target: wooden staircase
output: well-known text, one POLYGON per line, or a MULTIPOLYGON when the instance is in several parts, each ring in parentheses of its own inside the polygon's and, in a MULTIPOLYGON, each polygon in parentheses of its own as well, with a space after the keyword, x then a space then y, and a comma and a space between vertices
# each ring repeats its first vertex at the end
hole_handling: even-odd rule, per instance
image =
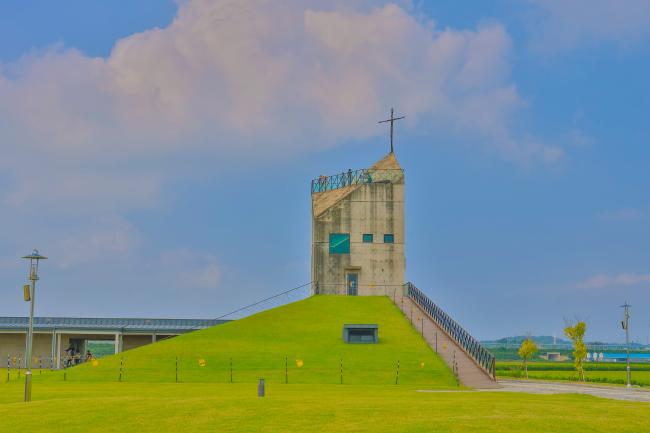
POLYGON ((412 284, 406 283, 402 296, 394 298, 395 302, 415 328, 420 332, 431 348, 442 357, 454 372, 463 385, 473 388, 498 388, 494 368, 494 357, 461 327, 412 284))

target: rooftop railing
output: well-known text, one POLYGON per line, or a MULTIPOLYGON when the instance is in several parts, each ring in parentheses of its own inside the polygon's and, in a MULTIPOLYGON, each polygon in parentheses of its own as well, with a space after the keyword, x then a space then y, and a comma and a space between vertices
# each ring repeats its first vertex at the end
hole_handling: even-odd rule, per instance
POLYGON ((376 183, 391 183, 401 178, 402 173, 402 169, 359 169, 357 170, 349 170, 345 172, 330 176, 321 176, 311 181, 311 193, 320 193, 337 189, 353 185, 376 183))
POLYGON ((406 284, 407 288, 407 295, 427 313, 481 368, 493 378, 495 378, 495 357, 477 340, 473 337, 443 310, 435 304, 421 291, 410 282, 406 284))

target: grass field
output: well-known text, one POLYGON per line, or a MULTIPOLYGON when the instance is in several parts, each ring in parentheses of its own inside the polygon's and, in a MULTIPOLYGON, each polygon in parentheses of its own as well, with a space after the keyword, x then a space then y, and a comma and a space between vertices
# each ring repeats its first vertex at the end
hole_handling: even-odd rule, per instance
POLYGON ((9 381, 0 381, 0 432, 73 432, 80 431, 125 432, 468 432, 474 431, 519 433, 554 432, 650 432, 650 404, 608 400, 582 395, 533 395, 498 392, 475 392, 460 388, 450 370, 429 347, 389 299, 365 297, 314 297, 307 300, 274 309, 243 319, 98 360, 97 364, 88 363, 62 371, 35 372, 32 403, 22 403, 23 383, 14 372, 9 381), (350 345, 342 342, 341 332, 344 323, 378 323, 380 344, 350 345), (262 377, 267 381, 266 398, 257 398, 257 380, 262 377), (233 363, 233 383, 230 383, 230 359, 233 363), (340 383, 341 359, 343 363, 343 384, 340 383), (175 383, 177 358, 179 383, 175 383), (399 385, 395 384, 399 360, 399 385), (122 362, 122 382, 118 382, 122 362))
POLYGON ((22 383, 0 383, 0 431, 9 433, 20 431, 38 432, 79 431, 123 432, 357 432, 505 432, 509 433, 564 432, 571 433, 650 432, 650 404, 625 402, 578 395, 557 395, 553 396, 471 391, 420 393, 413 386, 325 385, 299 385, 269 384, 265 398, 258 398, 256 384, 181 383, 114 383, 64 382, 35 384, 33 402, 28 405, 18 401, 22 398, 22 383))
MULTIPOLYGON (((557 380, 578 381, 578 377, 572 363, 542 362, 531 362, 528 366, 529 378, 534 379, 557 380)), ((627 383, 626 374, 626 366, 622 363, 587 363, 585 366, 585 380, 589 382, 621 384, 627 383)), ((497 362, 497 377, 502 377, 525 378, 525 373, 523 370, 521 362, 497 362)), ((632 384, 642 386, 650 386, 650 365, 645 364, 636 363, 631 365, 631 370, 632 384)))

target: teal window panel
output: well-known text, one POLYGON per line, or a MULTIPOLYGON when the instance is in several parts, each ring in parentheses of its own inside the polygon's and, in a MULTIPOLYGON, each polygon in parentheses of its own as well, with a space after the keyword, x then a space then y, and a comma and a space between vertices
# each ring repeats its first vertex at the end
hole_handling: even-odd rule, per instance
POLYGON ((373 243, 373 234, 363 234, 362 239, 363 243, 373 243))
POLYGON ((329 254, 350 254, 350 233, 331 233, 329 236, 329 254))
POLYGON ((384 243, 394 243, 394 235, 392 234, 384 234, 384 243))

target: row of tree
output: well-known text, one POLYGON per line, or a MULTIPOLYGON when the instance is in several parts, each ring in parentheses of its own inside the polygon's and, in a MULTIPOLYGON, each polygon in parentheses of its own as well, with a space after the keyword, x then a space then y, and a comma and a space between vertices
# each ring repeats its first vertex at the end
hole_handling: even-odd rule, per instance
MULTIPOLYGON (((586 332, 587 326, 584 321, 579 321, 572 326, 565 327, 564 333, 571 341, 573 345, 573 351, 574 365, 580 381, 584 381, 584 362, 587 356, 587 348, 584 342, 584 336, 586 332)), ((523 361, 523 365, 527 379, 528 377, 528 372, 527 368, 528 360, 533 357, 538 350, 536 343, 528 336, 522 343, 518 351, 519 356, 523 361)))

